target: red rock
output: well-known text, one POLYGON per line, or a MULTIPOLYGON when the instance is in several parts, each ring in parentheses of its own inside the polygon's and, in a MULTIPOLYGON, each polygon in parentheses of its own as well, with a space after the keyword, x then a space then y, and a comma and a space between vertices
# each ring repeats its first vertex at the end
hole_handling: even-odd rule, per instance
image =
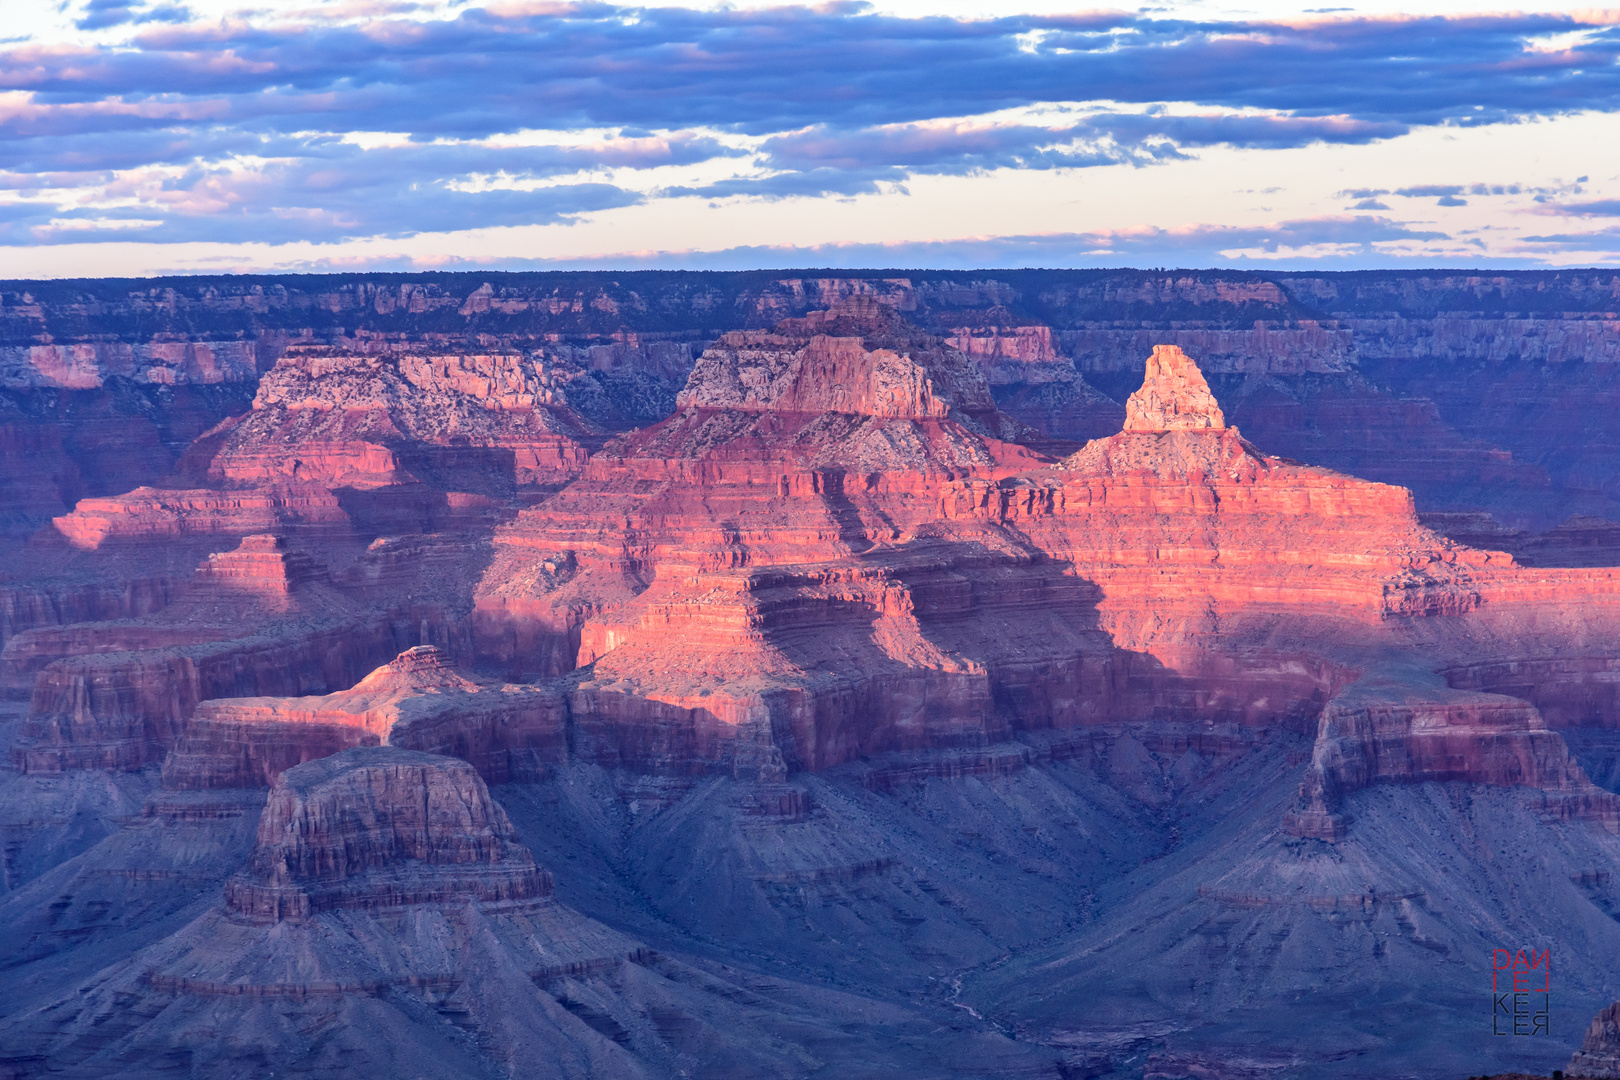
POLYGON ((541 364, 516 354, 361 353, 329 348, 295 347, 286 351, 261 381, 251 409, 199 437, 178 467, 193 487, 178 489, 142 487, 126 494, 80 500, 73 512, 53 519, 57 531, 75 546, 92 551, 110 540, 151 541, 184 536, 239 536, 256 532, 296 533, 310 539, 491 525, 499 516, 498 504, 520 487, 557 484, 579 470, 599 435, 594 427, 571 410, 541 364))
MULTIPOLYGON (((682 401, 694 409, 603 452, 577 483, 503 530, 479 610, 481 647, 544 654, 549 669, 573 642, 593 675, 571 694, 577 753, 604 763, 675 773, 716 769, 766 777, 891 750, 985 746, 1015 725, 1034 728, 1100 722, 1145 702, 1196 697, 1177 672, 1140 682, 1150 669, 1116 647, 1148 598, 1162 608, 1166 573, 1186 575, 1188 606, 1274 604, 1327 601, 1376 620, 1391 606, 1390 579, 1447 558, 1448 546, 1415 524, 1408 493, 1267 459, 1226 429, 1196 366, 1172 353, 1154 373, 1138 421, 1204 429, 1122 433, 1061 464, 1010 475, 1017 458, 952 423, 954 402, 984 403, 971 384, 945 398, 908 391, 900 410, 884 387, 923 385, 916 375, 899 380, 852 341, 830 354, 805 321, 783 324, 776 334, 724 340, 700 361, 682 401), (833 381, 844 407, 941 415, 936 422, 981 459, 946 458, 918 439, 913 457, 887 461, 852 490, 850 472, 832 470, 861 449, 840 438, 806 444, 797 406, 826 394, 813 380, 833 381), (1348 547, 1338 579, 1322 579, 1318 545, 1353 519, 1367 534, 1332 538, 1348 547), (1190 544, 1164 545, 1166 513, 1187 514, 1190 544), (1277 568, 1277 536, 1293 537, 1301 552, 1277 568), (1389 553, 1368 559, 1367 544, 1389 553)), ((1264 674, 1276 661, 1258 654, 1243 667, 1278 692, 1255 722, 1299 715, 1325 688, 1314 676, 1264 674)), ((1188 660, 1209 715, 1242 712, 1242 674, 1215 675, 1207 659, 1188 660)), ((865 324, 872 336, 899 333, 881 313, 865 324)), ((816 430, 839 432, 823 414, 816 430)))
POLYGON ((200 565, 186 594, 150 619, 29 631, 6 643, 3 672, 9 686, 21 684, 37 671, 29 713, 13 757, 26 772, 47 772, 73 768, 133 769, 162 759, 199 701, 225 696, 321 691, 350 685, 398 649, 395 625, 386 615, 363 614, 329 587, 323 570, 272 536, 247 537, 236 551, 211 555, 200 565))
MULTIPOLYGON (((577 674, 562 698, 488 688, 408 692, 382 707, 362 688, 314 700, 216 702, 205 707, 167 771, 175 786, 266 782, 301 759, 370 738, 459 753, 494 780, 512 774, 515 731, 527 765, 560 756, 565 710, 579 757, 610 766, 673 774, 720 772, 769 779, 888 752, 983 752, 1013 731, 1116 723, 1123 716, 1205 717, 1252 725, 1309 725, 1333 698, 1307 813, 1325 813, 1359 786, 1447 777, 1539 788, 1561 798, 1592 794, 1557 737, 1522 700, 1471 713, 1466 693, 1436 689, 1410 708, 1350 709, 1340 691, 1369 672, 1368 655, 1409 648, 1418 620, 1441 620, 1439 654, 1457 655, 1466 638, 1508 640, 1514 626, 1578 589, 1593 613, 1620 589, 1605 575, 1553 579, 1521 572, 1507 553, 1469 550, 1421 526, 1408 491, 1269 456, 1231 429, 1196 363, 1176 347, 1155 347, 1121 430, 1056 462, 1012 440, 1029 433, 997 410, 981 365, 873 301, 858 299, 763 330, 727 333, 699 359, 668 420, 610 442, 566 485, 499 528, 467 628, 478 654, 520 676, 577 674), (431 710, 433 723, 404 724, 410 710, 431 710)), ((355 484, 344 492, 405 490, 408 452, 447 468, 445 408, 490 452, 515 437, 479 426, 492 414, 518 413, 527 439, 551 400, 544 369, 511 354, 357 356, 349 352, 292 350, 262 387, 256 410, 205 446, 218 483, 257 483, 298 458, 270 448, 307 447, 324 484, 355 484)), ((387 542, 339 579, 382 596, 410 581, 387 542)), ((239 570, 205 575, 222 587, 275 552, 241 551, 239 570)), ((181 707, 150 746, 168 746, 179 734, 190 704, 181 707)), ((1040 363, 1055 363, 1050 336, 1028 335, 1040 363)), ((1549 631, 1548 647, 1565 652, 1589 646, 1549 631)), ((114 633, 73 648, 130 648, 114 633)), ((71 710, 47 702, 31 728, 71 710)))
POLYGON ((193 645, 244 636, 254 630, 253 622, 278 615, 313 614, 346 606, 326 590, 327 574, 307 554, 286 549, 282 540, 269 534, 245 537, 234 551, 209 554, 192 572, 190 581, 170 608, 145 621, 120 621, 109 624, 86 623, 26 631, 10 640, 0 652, 0 682, 10 694, 27 696, 39 671, 56 659, 72 656, 124 652, 193 645))
POLYGON ((226 890, 227 909, 236 917, 261 922, 300 921, 324 911, 347 908, 380 909, 412 905, 534 901, 551 894, 550 875, 536 867, 532 854, 515 839, 510 821, 473 768, 463 761, 391 747, 355 748, 292 768, 276 782, 260 822, 256 845, 246 871, 230 880, 226 890))
POLYGON ((1126 401, 1125 432, 1201 431, 1222 431, 1225 427, 1224 417, 1197 365, 1177 346, 1158 345, 1148 358, 1143 386, 1126 401))
POLYGON ((41 627, 139 617, 154 613, 165 607, 182 586, 169 577, 145 577, 118 584, 44 585, 0 588, 0 646, 19 633, 41 627))
POLYGON ((149 639, 123 651, 71 657, 50 663, 39 675, 21 735, 12 752, 13 761, 25 772, 45 773, 76 769, 135 769, 160 762, 183 731, 198 702, 227 695, 297 693, 348 685, 398 647, 391 623, 384 619, 297 627, 267 627, 258 634, 201 644, 161 645, 149 639))
POLYGON ((260 383, 252 411, 227 427, 206 469, 211 480, 237 485, 292 482, 369 487, 421 479, 419 474, 471 472, 474 481, 524 484, 553 483, 582 466, 594 430, 568 408, 538 365, 521 355, 358 355, 330 349, 289 350, 260 383))
POLYGON ((349 530, 350 518, 330 489, 314 484, 292 484, 255 490, 221 491, 202 489, 172 490, 141 487, 124 495, 80 500, 72 512, 54 519, 55 529, 75 547, 93 551, 109 541, 159 542, 189 537, 235 537, 272 532, 299 531, 306 535, 341 535, 349 530))
POLYGON ((268 786, 289 768, 354 746, 386 744, 465 759, 492 784, 540 776, 548 766, 566 760, 566 703, 554 690, 495 684, 459 675, 438 648, 418 645, 374 671, 350 689, 319 697, 289 698, 263 697, 231 698, 201 702, 163 767, 164 786, 174 789, 268 786))
MULTIPOLYGON (((504 529, 479 602, 479 645, 526 669, 558 673, 571 646, 591 672, 570 694, 577 754, 604 764, 671 773, 722 771, 769 778, 882 752, 984 747, 1016 728, 1074 727, 1160 711, 1262 724, 1313 724, 1325 703, 1358 676, 1363 655, 1412 619, 1471 617, 1502 633, 1519 618, 1510 607, 1555 602, 1545 580, 1523 576, 1507 553, 1467 550, 1421 526, 1408 491, 1266 456, 1229 427, 1196 365, 1178 349, 1157 350, 1122 431, 1053 464, 1015 469, 980 435, 980 462, 944 457, 919 439, 913 457, 887 460, 852 489, 848 441, 807 441, 798 404, 833 400, 847 408, 909 412, 949 426, 956 401, 983 402, 971 389, 937 397, 871 358, 872 337, 898 334, 886 315, 837 314, 784 324, 774 335, 734 335, 698 362, 680 414, 599 454, 581 480, 504 529), (801 336, 838 320, 870 319, 860 346, 801 336), (1246 627, 1291 627, 1275 644, 1246 627)), ((1370 712, 1339 703, 1322 737, 1321 783, 1333 789, 1331 803, 1368 784, 1446 778, 1531 787, 1579 801, 1595 791, 1531 704, 1502 698, 1485 710, 1440 687, 1413 705, 1370 712)), ((1595 596, 1619 596, 1615 580, 1588 576, 1580 586, 1595 596)), ((1612 817, 1601 798, 1578 813, 1612 817)))
POLYGON ((1429 671, 1385 668, 1364 676, 1337 694, 1322 713, 1311 767, 1301 789, 1302 808, 1289 823, 1291 832, 1337 840, 1343 829, 1330 819, 1348 794, 1377 783, 1419 783, 1427 781, 1455 781, 1534 788, 1588 799, 1592 805, 1571 816, 1615 817, 1615 797, 1593 785, 1556 732, 1551 731, 1535 707, 1518 698, 1445 688, 1429 671))

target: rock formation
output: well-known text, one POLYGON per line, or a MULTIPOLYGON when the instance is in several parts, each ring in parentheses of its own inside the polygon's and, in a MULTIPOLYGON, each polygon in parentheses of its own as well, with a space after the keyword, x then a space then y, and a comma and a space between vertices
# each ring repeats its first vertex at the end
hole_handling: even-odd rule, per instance
MULTIPOLYGON (((55 524, 13 539, 0 591, 0 981, 26 1005, 0 1013, 0 1037, 41 1062, 15 1067, 81 1073, 159 1059, 212 1030, 260 1031, 264 1061, 316 1061, 305 1031, 359 1030, 361 1013, 479 1074, 542 1047, 578 1074, 788 1074, 838 1068, 802 1047, 839 1044, 797 1005, 859 985, 870 1008, 919 1009, 918 1030, 871 1059, 899 1072, 945 1072, 917 1048, 958 1029, 1035 1074, 1204 1073, 1351 1076, 1399 1043, 1441 1054, 1496 935, 1529 929, 1591 944, 1572 962, 1571 994, 1613 993, 1588 955, 1611 955, 1617 892, 1620 572, 1602 565, 1606 527, 1592 518, 1549 531, 1538 507, 1562 505, 1576 480, 1486 440, 1405 374, 1391 342, 1450 334, 1445 313, 1475 286, 1425 277, 1405 295, 1345 280, 1252 275, 926 275, 907 279, 631 277, 359 284, 108 299, 109 310, 202 319, 228 300, 257 335, 233 350, 121 351, 68 335, 50 303, 0 304, 0 325, 63 330, 50 352, 0 352, 0 368, 30 393, 230 385, 250 409, 197 425, 184 454, 161 441, 165 474, 48 505, 69 487, 19 472, 20 520, 55 524), (1387 1044, 1323 1021, 1320 1053, 1281 1036, 1315 1016, 1420 1017, 1387 1044), (564 913, 567 904, 706 958, 692 967, 564 913), (265 998, 297 1003, 291 1028, 242 1019, 265 998), (1085 980, 1106 976, 1118 1002, 1099 1001, 1085 980)), ((1563 316, 1522 353, 1603 352, 1603 334, 1563 316)), ((71 432, 20 431, 0 452, 68 456, 71 432)), ((1549 369, 1539 409, 1582 380, 1549 369)))
POLYGON ((1574 1054, 1563 1072, 1572 1078, 1592 1078, 1596 1080, 1608 1080, 1620 1076, 1620 1002, 1610 1005, 1598 1013, 1587 1030, 1580 1049, 1574 1054))
POLYGON ((1019 319, 999 304, 986 310, 956 312, 945 342, 973 359, 981 368, 998 407, 1013 418, 1040 431, 1064 439, 1088 440, 1118 431, 1122 413, 1119 404, 1087 383, 1069 357, 1063 355, 1050 327, 1043 325, 1018 325, 1019 319))
POLYGON ((419 479, 483 487, 555 482, 582 464, 593 430, 568 408, 541 365, 518 354, 443 355, 412 353, 388 356, 358 355, 322 349, 289 351, 261 381, 251 411, 203 438, 218 445, 206 466, 208 478, 234 487, 269 482, 310 481, 330 487, 373 487, 419 479))
POLYGON ((1339 840, 1347 823, 1337 812, 1348 794, 1378 783, 1421 783, 1427 781, 1456 781, 1536 788, 1556 794, 1569 816, 1599 819, 1612 829, 1620 829, 1620 798, 1595 786, 1533 704, 1518 698, 1445 688, 1431 671, 1382 665, 1337 693, 1323 710, 1310 768, 1301 787, 1301 809, 1290 813, 1285 826, 1297 835, 1339 840))
POLYGON ((257 921, 300 920, 326 910, 354 907, 372 909, 411 905, 527 901, 549 896, 552 882, 513 835, 511 823, 474 770, 463 761, 389 747, 357 747, 290 769, 278 779, 260 822, 257 840, 246 872, 232 879, 226 890, 226 909, 239 917, 257 921))
MULTIPOLYGON (((1369 660, 1408 619, 1469 617, 1485 597, 1539 596, 1505 553, 1467 550, 1421 527, 1408 492, 1265 456, 1229 427, 1196 364, 1176 348, 1157 349, 1129 406, 1125 430, 1051 464, 1005 450, 979 433, 1006 423, 986 414, 983 390, 950 355, 884 347, 904 334, 889 315, 866 304, 781 324, 774 333, 725 337, 700 359, 676 417, 605 449, 579 482, 502 530, 480 599, 478 632, 487 648, 517 660, 525 651, 543 675, 590 665, 569 694, 576 753, 603 764, 674 773, 715 769, 765 777, 887 751, 984 746, 1019 730, 1070 729, 1152 709, 1315 729, 1321 708, 1349 685, 1393 678, 1388 663, 1369 660), (907 456, 872 460, 865 437, 828 437, 877 429, 907 456), (1245 625, 1270 625, 1265 635, 1248 641, 1245 625), (878 424, 907 423, 904 440, 878 424)), ((1502 699, 1486 723, 1465 693, 1437 687, 1408 719, 1362 738, 1354 694, 1329 708, 1306 813, 1327 813, 1344 793, 1378 782, 1455 778, 1601 797, 1530 704, 1502 699), (1411 763, 1400 767, 1377 739, 1393 740, 1411 763)), ((1615 596, 1616 582, 1606 573, 1586 580, 1597 596, 1615 596)))
POLYGON ((37 629, 13 637, 0 655, 0 670, 11 687, 33 682, 29 716, 11 756, 29 772, 82 768, 137 768, 162 761, 199 701, 241 692, 293 692, 349 685, 397 649, 396 631, 389 617, 363 612, 331 587, 320 567, 273 536, 248 536, 233 552, 212 554, 199 565, 183 598, 144 620, 37 629))
POLYGON ((1171 345, 1158 345, 1147 359, 1145 379, 1141 387, 1127 399, 1124 432, 1219 431, 1226 427, 1224 417, 1197 365, 1178 347, 1171 345))
POLYGON ((548 688, 494 684, 460 676, 434 646, 415 646, 368 675, 350 689, 319 697, 297 698, 249 697, 201 701, 163 767, 164 786, 176 790, 269 786, 291 767, 356 746, 393 745, 429 753, 449 754, 472 763, 486 780, 495 784, 518 778, 534 780, 566 757, 564 700, 548 688))

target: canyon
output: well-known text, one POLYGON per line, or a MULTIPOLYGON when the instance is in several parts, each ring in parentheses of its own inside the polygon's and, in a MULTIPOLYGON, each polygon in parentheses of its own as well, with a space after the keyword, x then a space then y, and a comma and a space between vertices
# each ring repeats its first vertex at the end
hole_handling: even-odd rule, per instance
POLYGON ((0 1076, 225 1076, 284 1067, 312 1075, 671 1076, 1390 1077, 1612 1068, 1620 938, 1620 527, 1610 366, 1620 359, 1620 278, 1589 272, 1294 274, 989 271, 979 273, 410 275, 0 283, 0 553, 0 919, 0 1076), (1549 1031, 1535 1039, 1491 1036, 1492 956, 1498 948, 1549 950, 1556 982, 1549 1031))

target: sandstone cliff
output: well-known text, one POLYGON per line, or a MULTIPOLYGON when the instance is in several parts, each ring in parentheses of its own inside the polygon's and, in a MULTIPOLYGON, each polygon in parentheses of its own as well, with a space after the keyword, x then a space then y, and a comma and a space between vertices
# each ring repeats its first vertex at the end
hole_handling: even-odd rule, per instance
POLYGON ((471 680, 457 673, 437 647, 418 645, 367 675, 350 689, 319 697, 291 698, 256 697, 201 701, 187 724, 186 733, 163 763, 164 786, 181 790, 271 785, 291 767, 355 746, 387 744, 418 751, 451 755, 469 762, 491 783, 537 779, 566 758, 564 700, 555 690, 471 680))
POLYGON ((350 907, 372 909, 407 905, 526 901, 548 896, 552 882, 513 835, 510 822, 474 770, 462 761, 393 748, 354 748, 288 770, 272 789, 248 869, 226 886, 227 910, 243 918, 266 921, 307 918, 322 911, 350 907))
POLYGON ((329 294, 350 321, 340 343, 283 344, 261 409, 216 431, 186 460, 193 484, 81 505, 82 547, 42 536, 29 550, 64 576, 16 601, 31 623, 7 640, 7 676, 34 689, 29 715, 0 712, 0 733, 20 770, 0 771, 5 977, 0 1033, 34 1071, 92 1075, 144 1063, 225 1076, 249 1059, 322 1074, 417 1057, 472 1076, 539 1059, 575 1075, 895 1073, 1357 1076, 1411 1048, 1457 1073, 1493 946, 1536 933, 1571 941, 1568 992, 1583 1011, 1613 998, 1600 958, 1620 947, 1611 786, 1620 584, 1613 569, 1525 567, 1501 546, 1468 547, 1421 522, 1409 490, 1280 457, 1241 410, 1300 393, 1300 426, 1329 398, 1390 420, 1347 352, 1254 360, 1259 320, 1300 338, 1312 312, 1281 283, 1243 274, 1080 281, 781 279, 686 301, 724 314, 666 419, 616 438, 547 483, 473 484, 502 438, 536 438, 546 409, 576 409, 580 375, 542 357, 623 370, 652 354, 648 342, 514 341, 526 322, 610 335, 637 317, 623 290, 547 298, 479 284, 455 302, 385 290, 329 294), (1029 438, 996 391, 1022 348, 1054 385, 1082 330, 1123 348, 1170 309, 1184 326, 1095 376, 1118 405, 1108 431, 1082 447, 1029 438), (128 560, 126 591, 77 594, 71 567, 128 560), (694 955, 674 961, 567 910, 574 906, 694 955), (183 546, 198 569, 179 587, 151 561, 183 546), (406 341, 413 318, 458 325, 443 341, 406 341), (246 1031, 235 1057, 177 1056, 246 1031), (295 459, 328 470, 301 490, 283 473, 295 459), (829 986, 862 989, 854 1011, 829 986), (863 1029, 862 1009, 900 1019, 863 1029), (133 580, 169 582, 145 600, 133 580), (1396 1033, 1369 1039, 1366 1015, 1396 1033))
POLYGON ((1599 478, 1614 471, 1609 439, 1569 438, 1567 431, 1607 431, 1615 394, 1608 366, 1617 342, 1613 274, 1556 272, 1299 274, 1254 272, 1002 271, 992 274, 921 273, 904 276, 757 274, 442 274, 296 278, 190 278, 148 283, 62 282, 0 288, 0 370, 22 408, 4 475, 30 479, 17 529, 34 528, 84 496, 110 495, 162 479, 189 438, 246 404, 243 394, 289 350, 330 348, 351 354, 520 355, 541 365, 571 409, 614 431, 650 424, 667 415, 697 352, 725 332, 764 327, 854 298, 879 299, 981 362, 1001 407, 1049 436, 1082 440, 1118 430, 1118 403, 1135 387, 1137 362, 1157 344, 1175 344, 1201 359, 1234 422, 1273 451, 1414 489, 1424 510, 1487 510, 1515 527, 1546 531, 1574 513, 1620 515, 1599 478), (199 403, 210 419, 183 435, 164 420, 199 403), (125 394, 141 395, 146 413, 132 425, 125 394), (57 402, 61 417, 41 426, 38 403, 57 402))
POLYGON ((24 770, 49 772, 77 768, 133 769, 160 761, 182 731, 198 701, 232 694, 303 691, 347 686, 398 650, 400 628, 386 613, 366 612, 331 587, 321 567, 272 536, 249 536, 233 552, 212 554, 199 565, 183 598, 146 619, 32 630, 12 638, 0 654, 0 671, 12 689, 33 688, 28 717, 11 756, 24 770))

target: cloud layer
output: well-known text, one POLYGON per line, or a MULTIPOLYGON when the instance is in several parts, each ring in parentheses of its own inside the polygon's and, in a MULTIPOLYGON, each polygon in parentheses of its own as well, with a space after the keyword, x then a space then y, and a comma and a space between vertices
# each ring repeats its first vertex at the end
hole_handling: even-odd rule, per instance
MULTIPOLYGON (((390 4, 316 14, 271 8, 228 19, 195 19, 182 5, 141 0, 79 0, 80 41, 0 44, 0 246, 30 246, 113 239, 162 243, 321 242, 563 222, 617 208, 683 200, 834 198, 904 191, 919 178, 1163 165, 1216 146, 1262 153, 1311 146, 1365 146, 1427 128, 1513 125, 1565 114, 1620 111, 1620 31, 1595 15, 1502 15, 1453 18, 1320 18, 1296 23, 1198 21, 1118 13, 971 20, 887 17, 852 3, 739 11, 516 2, 467 7, 450 18, 416 19, 390 4)), ((1336 245, 1445 236, 1386 215, 1409 199, 1444 209, 1521 190, 1459 176, 1458 183, 1343 192, 1336 245)), ((1615 201, 1572 189, 1542 198, 1545 210, 1579 220, 1613 217, 1615 201)), ((1275 226, 1270 241, 1233 241, 1229 248, 1262 251, 1287 228, 1275 226)))

